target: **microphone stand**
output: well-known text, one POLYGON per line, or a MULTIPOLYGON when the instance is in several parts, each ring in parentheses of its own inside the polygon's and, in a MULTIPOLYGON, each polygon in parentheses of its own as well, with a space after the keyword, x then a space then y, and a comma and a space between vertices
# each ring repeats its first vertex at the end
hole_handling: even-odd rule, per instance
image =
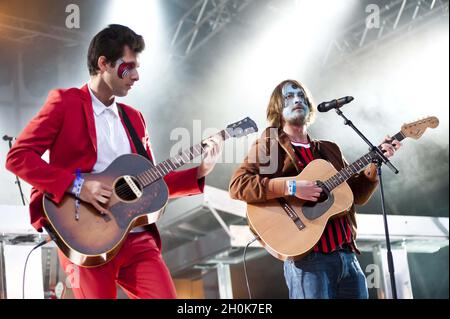
MULTIPOLYGON (((20 193, 22 202, 25 207, 26 205, 20 181, 17 175, 16 176, 16 180, 15 184, 17 184, 19 188, 20 193)), ((9 145, 9 149, 13 148, 12 147, 12 143, 13 137, 8 137, 10 136, 6 135, 2 137, 4 141, 8 141, 9 145)))
POLYGON ((382 165, 383 163, 391 169, 395 174, 400 173, 384 154, 382 150, 374 145, 364 136, 362 132, 357 129, 353 123, 353 122, 348 119, 339 108, 336 108, 336 113, 344 119, 344 124, 351 127, 369 146, 371 151, 375 156, 373 161, 377 168, 377 174, 380 183, 381 203, 384 225, 386 242, 387 254, 388 269, 390 274, 390 278, 392 294, 392 299, 398 299, 397 294, 393 256, 392 254, 386 210, 384 192, 382 177, 382 165))

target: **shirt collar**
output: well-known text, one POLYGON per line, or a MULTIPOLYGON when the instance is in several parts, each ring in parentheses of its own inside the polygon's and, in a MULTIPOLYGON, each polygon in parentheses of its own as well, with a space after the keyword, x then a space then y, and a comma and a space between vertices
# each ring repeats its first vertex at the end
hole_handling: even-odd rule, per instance
POLYGON ((291 141, 291 143, 292 145, 306 148, 310 148, 311 146, 311 144, 310 143, 304 144, 306 143, 300 143, 291 141))
POLYGON ((90 87, 89 83, 88 86, 89 91, 92 101, 93 109, 96 116, 98 116, 108 109, 112 111, 115 116, 119 117, 119 115, 117 105, 115 101, 111 106, 107 107, 96 97, 90 87))

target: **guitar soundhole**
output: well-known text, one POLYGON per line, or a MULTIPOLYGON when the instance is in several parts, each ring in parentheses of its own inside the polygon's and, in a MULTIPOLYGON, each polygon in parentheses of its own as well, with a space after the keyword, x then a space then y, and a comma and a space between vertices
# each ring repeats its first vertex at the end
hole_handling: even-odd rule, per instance
POLYGON ((132 177, 129 177, 132 181, 134 184, 135 189, 131 186, 129 184, 125 179, 126 178, 122 177, 117 180, 114 186, 115 192, 120 199, 120 200, 128 202, 134 201, 140 197, 139 194, 143 191, 142 187, 136 178, 132 177))
POLYGON ((316 206, 316 205, 324 202, 328 200, 329 197, 328 196, 325 192, 322 192, 320 197, 319 197, 317 202, 310 201, 306 201, 303 205, 303 206, 312 207, 316 206))
POLYGON ((323 191, 318 199, 317 203, 322 203, 328 200, 328 196, 327 193, 324 192, 323 191))

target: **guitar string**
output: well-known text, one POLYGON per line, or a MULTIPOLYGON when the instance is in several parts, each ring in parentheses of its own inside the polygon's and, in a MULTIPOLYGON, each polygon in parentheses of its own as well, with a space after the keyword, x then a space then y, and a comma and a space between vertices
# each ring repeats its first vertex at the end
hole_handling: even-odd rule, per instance
MULTIPOLYGON (((126 195, 126 192, 130 190, 130 187, 126 184, 125 184, 118 186, 116 189, 116 193, 119 195, 126 195)), ((159 173, 155 173, 153 174, 159 178, 155 179, 151 174, 150 176, 152 177, 148 177, 146 178, 150 181, 144 187, 148 186, 152 184, 158 180, 163 178, 163 176, 158 176, 161 174, 159 173)), ((142 173, 137 176, 142 176, 143 174, 147 172, 156 170, 156 166, 155 168, 142 173)), ((132 194, 132 192, 128 192, 128 194, 132 194)), ((138 182, 141 184, 142 184, 139 180, 138 182)), ((139 179, 139 178, 140 177, 136 178, 139 179)))
MULTIPOLYGON (((149 182, 148 184, 143 187, 145 187, 150 185, 163 177, 159 177, 159 176, 158 172, 154 173, 159 178, 155 179, 151 173, 152 171, 157 170, 158 166, 160 167, 165 164, 166 162, 169 167, 171 171, 170 163, 177 168, 177 164, 173 163, 173 159, 170 159, 164 162, 163 162, 149 170, 146 171, 138 175, 138 180, 140 175, 141 176, 141 180, 146 178, 150 181, 149 182), (144 174, 149 172, 150 176, 144 174)), ((326 186, 331 190, 338 186, 342 183, 340 179, 339 180, 339 175, 344 170, 342 170, 337 174, 324 182, 325 186, 326 186), (339 184, 335 186, 335 182, 333 182, 333 178, 337 178, 337 184, 339 184)), ((133 193, 130 187, 126 184, 120 186, 116 189, 116 193, 121 197, 126 196, 133 195, 133 193)), ((201 143, 196 146, 192 147, 194 153, 194 150, 195 152, 195 147, 200 146, 204 153, 204 149, 201 143)), ((184 163, 182 162, 186 160, 184 160, 183 155, 179 155, 182 161, 181 160, 182 165, 180 167, 186 163, 187 161, 184 163)), ((193 153, 189 153, 189 155, 194 155, 194 156, 191 160, 197 156, 193 153)), ((176 157, 172 158, 175 159, 178 163, 179 166, 180 162, 176 157)), ((348 166, 351 167, 355 164, 352 164, 348 166)), ((381 149, 381 145, 377 147, 381 149)), ((145 181, 144 179, 144 183, 146 183, 145 181)), ((164 167, 163 170, 164 172, 164 167)))
MULTIPOLYGON (((149 183, 145 186, 147 186, 164 177, 160 177, 159 176, 158 172, 154 173, 157 177, 159 177, 158 179, 154 179, 154 178, 151 174, 151 172, 157 170, 158 167, 163 167, 160 165, 164 165, 166 162, 170 169, 170 165, 168 162, 172 163, 172 165, 176 167, 178 165, 174 163, 172 159, 166 160, 168 161, 163 162, 149 170, 145 171, 137 176, 141 176, 144 174, 148 172, 150 175, 150 177, 145 176, 149 179, 150 183, 149 183)), ((133 193, 129 186, 127 184, 123 184, 116 189, 116 193, 120 196, 134 195, 133 194, 133 193)), ((334 186, 333 182, 329 179, 324 182, 326 184, 330 184, 334 186)), ((204 153, 204 149, 200 143, 199 145, 204 153)), ((181 160, 184 161, 183 155, 180 155, 181 160)), ((176 157, 172 158, 174 159, 178 162, 179 162, 176 158, 176 157)), ((193 153, 195 150, 195 145, 193 148, 193 153)), ((195 156, 195 154, 191 153, 188 155, 193 155, 195 156)), ((191 161, 193 158, 191 160, 190 156, 188 157, 191 161)), ((332 187, 333 190, 336 187, 332 187)), ((161 169, 164 171, 164 168, 161 169)), ((181 164, 184 165, 185 163, 181 164)))
MULTIPOLYGON (((176 156, 165 161, 157 165, 152 168, 141 173, 137 176, 138 182, 143 183, 139 179, 143 180, 146 176, 149 181, 144 187, 144 188, 163 178, 165 176, 159 176, 157 168, 162 166, 165 162, 169 167, 169 170, 166 174, 170 173, 169 172, 181 167, 188 162, 201 155, 206 153, 202 142, 192 147, 192 154, 189 149, 189 155, 185 154, 186 152, 182 152, 179 156, 180 160, 177 159, 176 156), (195 152, 199 146, 201 149, 200 153, 195 156, 195 152), (160 177, 155 179, 151 172, 156 170, 155 176, 160 177), (188 161, 183 158, 184 155, 188 156, 188 161), (151 176, 146 175, 143 178, 142 175, 147 173, 151 176), (176 159, 177 163, 176 165, 172 159, 176 159), (170 163, 175 167, 175 169, 171 168, 170 163), (175 166, 179 165, 179 167, 175 166)), ((116 194, 122 198, 126 196, 135 195, 131 188, 127 184, 123 184, 116 188, 116 194)), ((222 138, 225 140, 232 136, 225 130, 219 133, 220 135, 227 134, 222 138)), ((163 173, 165 168, 162 168, 163 173)), ((145 179, 144 183, 146 183, 145 179)))
MULTIPOLYGON (((177 159, 176 156, 165 161, 159 164, 151 169, 145 171, 137 175, 138 182, 142 185, 142 179, 148 178, 149 184, 144 179, 144 183, 147 183, 144 187, 144 188, 163 178, 165 176, 159 176, 160 174, 157 170, 158 167, 162 167, 163 173, 165 169, 162 165, 167 164, 169 168, 169 170, 166 174, 178 168, 197 157, 205 153, 205 149, 202 142, 192 147, 189 151, 189 155, 185 154, 186 152, 182 152, 179 156, 180 160, 177 159), (194 151, 198 151, 198 147, 202 148, 200 152, 197 156, 194 151), (157 172, 153 174, 159 178, 155 179, 151 172, 156 170, 157 172), (188 161, 183 158, 184 154, 188 157, 188 161), (173 159, 177 160, 177 164, 173 163, 173 159), (173 169, 170 164, 170 163, 176 168, 173 169), (143 175, 147 173, 151 176, 143 175), (192 148, 192 153, 190 152, 192 148), (180 165, 179 167, 176 165, 180 165)), ((126 184, 122 184, 116 188, 116 194, 120 197, 134 195, 134 193, 130 187, 126 184)), ((224 140, 226 140, 227 136, 223 134, 228 134, 228 138, 232 136, 225 130, 217 134, 221 134, 224 140)))
MULTIPOLYGON (((124 195, 128 195, 133 194, 133 192, 129 192, 127 193, 129 194, 125 193, 131 189, 125 184, 124 184, 116 188, 116 193, 119 195, 123 194, 124 195)), ((172 164, 172 165, 176 167, 175 169, 177 169, 176 164, 173 163, 172 159, 170 159, 166 161, 161 163, 153 168, 142 173, 137 176, 142 176, 144 173, 156 170, 157 170, 158 165, 160 168, 165 162, 170 168, 170 164, 167 163, 169 160, 172 164)), ((154 176, 150 177, 150 183, 145 186, 147 186, 153 183, 162 178, 163 178, 163 176, 159 177, 158 171, 157 173, 153 173, 160 178, 154 180, 154 176)), ((189 159, 189 161, 202 154, 196 155, 194 153, 195 149, 193 149, 191 154, 191 152, 190 151, 189 155, 194 155, 193 158, 187 155, 189 159)), ((182 155, 180 155, 181 161, 177 161, 182 164, 180 167, 186 163, 187 161, 185 160, 184 159, 182 155), (184 164, 182 161, 186 161, 185 162, 184 164)), ((205 151, 204 147, 200 144, 197 146, 200 146, 203 153, 205 153, 205 151)), ((162 170, 163 170, 164 173, 164 167, 162 170)))
MULTIPOLYGON (((122 184, 124 185, 121 185, 116 188, 116 192, 119 196, 122 195, 127 195, 127 191, 128 193, 128 195, 133 192, 129 192, 130 188, 127 184, 122 184)), ((149 181, 150 182, 146 185, 144 187, 152 184, 163 177, 158 175, 160 175, 160 173, 152 173, 156 176, 160 178, 156 179, 151 175, 150 176, 152 177, 147 177, 147 178, 149 181)), ((156 170, 157 170, 158 165, 152 169, 141 173, 140 173, 137 178, 139 181, 139 176, 141 176, 146 173, 149 172, 156 170)), ((142 184, 140 181, 138 182, 141 184, 142 184)), ((141 178, 140 178, 141 180, 143 179, 141 178)))
MULTIPOLYGON (((120 186, 116 189, 116 193, 120 196, 134 195, 133 194, 133 193, 129 186, 126 184, 120 186)), ((166 162, 170 169, 170 165, 168 162, 172 163, 172 165, 176 167, 178 165, 174 163, 172 159, 170 159, 166 161, 161 163, 153 168, 142 173, 137 176, 141 176, 146 173, 152 171, 157 170, 158 166, 160 167, 165 164, 166 162)), ((162 177, 155 179, 151 174, 150 177, 145 176, 149 179, 150 183, 145 186, 147 186, 164 177, 162 177)), ((334 186, 334 184, 331 179, 336 176, 333 176, 332 178, 325 181, 324 184, 330 184, 334 186)), ((204 153, 204 149, 201 144, 197 145, 200 146, 204 153)), ((193 155, 195 156, 194 152, 189 154, 189 155, 193 155)), ((180 157, 184 162, 184 160, 181 154, 180 157)), ((157 171, 154 175, 159 176, 157 171)), ((195 151, 195 145, 193 148, 193 152, 195 151)), ((174 157, 175 160, 179 161, 174 157)), ((336 187, 331 187, 333 189, 336 187)), ((191 160, 194 158, 190 159, 191 160)), ((164 172, 164 167, 163 170, 164 172)))
MULTIPOLYGON (((165 161, 161 163, 149 170, 147 170, 139 174, 137 178, 148 172, 150 175, 150 177, 145 176, 140 179, 147 177, 147 178, 151 182, 144 186, 144 187, 149 185, 153 183, 162 178, 163 178, 158 171, 153 174, 160 178, 154 179, 150 172, 157 170, 158 167, 162 167, 162 171, 164 172, 164 167, 161 165, 167 164, 170 170, 166 174, 176 169, 182 166, 188 162, 201 155, 206 153, 202 142, 194 146, 189 149, 189 155, 184 152, 178 155, 180 160, 177 159, 176 156, 165 161), (194 151, 198 151, 197 147, 201 148, 200 154, 196 155, 194 151), (188 160, 183 159, 184 155, 188 157, 188 160), (173 161, 174 158, 179 164, 175 164, 173 161), (175 169, 171 168, 170 162, 175 168, 175 169), (176 165, 180 165, 179 167, 176 165)), ((131 189, 125 184, 124 184, 116 188, 116 193, 120 195, 119 193, 125 195, 129 195, 133 193, 129 191, 131 189)), ((225 130, 224 130, 216 135, 221 135, 224 140, 233 136, 225 130)))

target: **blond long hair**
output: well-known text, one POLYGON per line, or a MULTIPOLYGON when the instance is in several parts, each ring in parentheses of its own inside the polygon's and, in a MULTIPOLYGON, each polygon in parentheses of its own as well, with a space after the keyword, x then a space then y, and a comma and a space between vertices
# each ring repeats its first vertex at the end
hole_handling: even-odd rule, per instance
POLYGON ((278 85, 274 90, 271 96, 267 110, 267 119, 269 123, 269 126, 274 127, 281 128, 284 124, 283 116, 282 115, 284 106, 284 98, 282 92, 283 87, 288 83, 294 84, 303 89, 305 93, 305 99, 307 103, 310 112, 306 120, 306 124, 308 125, 313 123, 315 118, 316 112, 316 107, 313 100, 311 95, 308 89, 299 82, 295 80, 285 80, 278 85))

